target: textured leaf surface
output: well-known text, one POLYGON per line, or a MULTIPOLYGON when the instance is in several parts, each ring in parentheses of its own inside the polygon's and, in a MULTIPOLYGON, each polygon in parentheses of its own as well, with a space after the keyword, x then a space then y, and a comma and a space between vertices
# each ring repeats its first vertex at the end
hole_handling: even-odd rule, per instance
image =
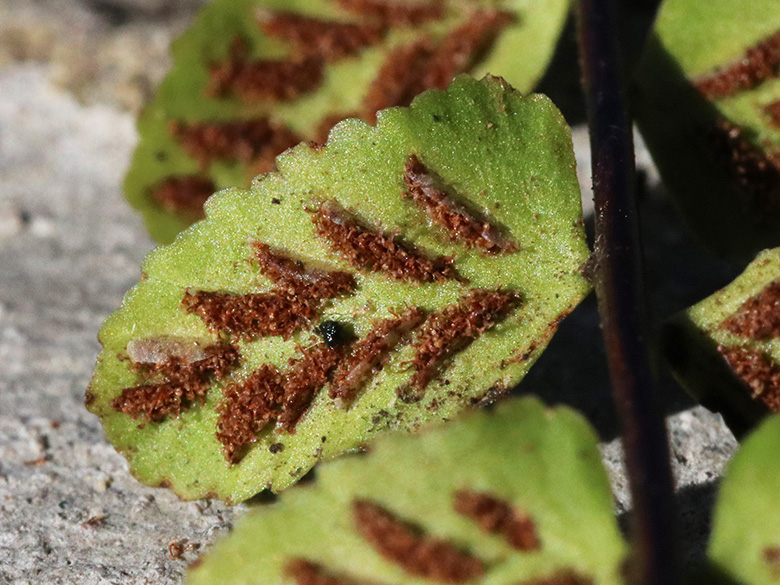
POLYGON ((128 200, 141 211, 153 237, 163 243, 170 242, 179 231, 201 216, 203 199, 220 188, 248 186, 253 176, 272 169, 275 155, 303 140, 324 141, 331 126, 344 118, 360 117, 372 123, 377 109, 409 104, 413 96, 426 88, 444 89, 455 75, 463 72, 500 74, 521 91, 530 91, 545 69, 568 11, 569 0, 215 0, 205 7, 190 30, 177 41, 173 49, 174 67, 139 121, 140 142, 125 184, 128 200))
POLYGON ((218 543, 186 580, 189 585, 266 583, 347 583, 400 584, 463 583, 581 585, 620 584, 620 566, 625 549, 612 512, 611 491, 601 463, 595 434, 581 417, 565 407, 549 411, 536 399, 506 401, 493 411, 473 414, 463 420, 411 437, 398 435, 376 442, 367 456, 345 458, 322 467, 315 482, 286 492, 277 502, 251 510, 228 538, 218 543), (392 561, 390 535, 399 535, 398 523, 417 527, 400 558, 392 561), (395 531, 370 531, 377 508, 394 519, 395 531), (323 581, 305 580, 310 574, 319 574, 323 581), (460 571, 449 572, 460 561, 460 571))
POLYGON ((717 570, 729 578, 728 582, 741 585, 768 585, 777 583, 780 578, 780 509, 777 505, 777 495, 780 490, 780 467, 777 463, 777 454, 780 447, 780 417, 772 416, 763 423, 744 443, 727 468, 717 499, 712 534, 708 551, 708 557, 717 570))
POLYGON ((542 351, 562 319, 590 289, 580 270, 588 257, 570 134, 559 112, 543 95, 521 96, 499 79, 478 81, 462 77, 445 92, 427 92, 410 107, 383 111, 375 128, 356 120, 337 125, 325 147, 299 146, 279 159, 280 172, 258 178, 250 190, 224 190, 207 207, 207 218, 146 259, 143 278, 101 330, 102 351, 87 399, 88 408, 102 418, 107 436, 129 459, 132 472, 144 483, 169 485, 185 499, 214 495, 235 503, 267 487, 278 491, 295 482, 319 460, 353 450, 385 429, 412 429, 428 420, 447 419, 465 408, 496 397, 517 383, 542 351))
POLYGON ((693 0, 666 0, 661 7, 637 79, 639 90, 635 104, 639 125, 666 183, 672 191, 686 220, 707 246, 723 255, 748 259, 764 248, 780 245, 780 4, 772 0, 716 0, 704 3, 693 0))
POLYGON ((665 336, 665 352, 678 378, 689 391, 706 405, 723 412, 730 425, 738 432, 746 430, 769 411, 780 412, 780 273, 780 248, 762 252, 734 282, 673 319, 667 326, 665 336))

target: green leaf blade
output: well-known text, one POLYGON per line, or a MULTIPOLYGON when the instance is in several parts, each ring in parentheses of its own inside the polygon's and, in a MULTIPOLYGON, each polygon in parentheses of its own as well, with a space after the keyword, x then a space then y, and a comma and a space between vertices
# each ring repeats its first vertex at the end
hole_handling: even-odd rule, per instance
MULTIPOLYGON (((295 100, 263 100, 249 102, 233 97, 216 97, 204 93, 209 85, 209 66, 229 58, 231 42, 238 37, 247 43, 250 59, 298 60, 295 45, 265 35, 258 24, 257 10, 272 14, 292 13, 339 23, 377 24, 377 20, 340 7, 335 0, 298 0, 294 2, 271 0, 217 0, 204 7, 191 28, 173 45, 173 67, 139 120, 140 142, 124 184, 129 202, 141 212, 154 240, 168 244, 180 230, 199 218, 199 206, 160 202, 154 192, 170 178, 194 177, 212 183, 215 189, 248 186, 253 176, 272 167, 273 156, 295 143, 282 142, 274 147, 272 138, 252 138, 252 148, 271 148, 264 154, 236 160, 231 157, 215 160, 202 168, 173 133, 171 124, 211 123, 267 119, 276 128, 285 128, 303 140, 324 141, 326 128, 343 118, 361 116, 370 121, 373 113, 367 111, 371 84, 383 75, 382 68, 394 50, 424 41, 439 47, 454 30, 475 21, 474 13, 499 9, 514 19, 499 26, 493 39, 455 68, 452 73, 470 72, 500 74, 524 93, 532 89, 548 63, 569 9, 569 0, 504 0, 498 3, 478 0, 442 2, 443 17, 409 26, 385 25, 381 39, 360 52, 325 63, 323 82, 315 91, 301 93, 295 100)), ((408 3, 395 1, 386 4, 401 6, 408 3)), ((408 98, 400 97, 401 105, 408 105, 408 98)), ((432 86, 431 80, 417 90, 432 86)), ((421 69, 410 64, 407 70, 421 69)))
POLYGON ((780 100, 780 82, 771 52, 778 40, 773 37, 780 29, 780 11, 776 2, 719 0, 705 4, 690 0, 666 0, 660 8, 655 25, 636 76, 636 111, 638 125, 686 223, 707 247, 722 256, 746 261, 760 250, 780 245, 780 168, 777 155, 780 150, 780 127, 766 111, 766 107, 780 100), (726 95, 709 95, 702 83, 719 75, 726 95), (741 74, 722 75, 727 69, 741 65, 747 68, 741 74))
POLYGON ((769 585, 777 582, 780 569, 780 515, 776 501, 780 483, 780 468, 777 464, 777 452, 780 445, 780 417, 774 416, 767 419, 745 442, 729 464, 719 491, 713 522, 713 530, 708 549, 708 558, 717 570, 730 578, 732 582, 748 585, 769 585))
POLYGON ((621 583, 620 567, 626 550, 613 516, 610 487, 600 461, 595 434, 580 416, 566 409, 548 410, 535 398, 504 402, 495 411, 473 414, 456 424, 430 429, 416 437, 392 436, 376 443, 368 456, 343 458, 323 467, 314 484, 288 491, 275 503, 250 511, 229 538, 219 542, 187 579, 188 585, 207 585, 211 583, 285 583, 293 581, 282 576, 291 559, 300 558, 322 565, 329 573, 359 582, 430 584, 437 581, 415 576, 377 553, 356 530, 351 504, 357 500, 373 502, 421 528, 424 533, 456 544, 485 563, 485 575, 468 583, 515 584, 573 571, 585 582, 600 585, 621 583), (522 551, 514 550, 501 535, 485 533, 469 517, 454 512, 455 493, 465 490, 487 493, 526 513, 533 523, 539 539, 539 548, 522 551))
POLYGON ((770 411, 780 409, 780 388, 774 380, 775 372, 780 372, 780 353, 777 341, 778 333, 772 330, 773 314, 772 300, 780 274, 780 248, 761 252, 741 275, 725 287, 687 310, 677 315, 666 324, 664 336, 664 351, 676 377, 687 390, 704 405, 722 413, 729 426, 739 435, 753 427, 770 411))
POLYGON ((89 409, 102 418, 108 438, 128 457, 133 474, 145 483, 171 485, 180 496, 188 499, 215 495, 236 503, 268 487, 278 492, 295 482, 317 462, 356 449, 388 429, 414 429, 428 421, 448 419, 480 402, 492 400, 515 385, 537 359, 561 321, 591 289, 581 270, 588 257, 569 131, 545 98, 521 96, 494 78, 479 82, 463 77, 447 91, 423 95, 411 108, 391 110, 380 116, 377 128, 353 120, 337 126, 324 148, 298 146, 279 160, 280 172, 258 179, 250 191, 230 190, 216 195, 207 206, 208 218, 180 235, 173 245, 156 250, 144 264, 145 277, 103 327, 100 338, 104 346, 88 396, 89 409), (288 361, 318 342, 313 326, 328 320, 344 323, 363 341, 378 323, 415 306, 427 315, 450 314, 475 291, 505 290, 520 299, 502 315, 487 320, 431 372, 432 380, 425 389, 413 388, 414 364, 426 326, 420 325, 386 355, 383 367, 374 366, 354 402, 343 406, 329 396, 327 385, 318 391, 292 434, 265 426, 239 463, 229 464, 215 435, 222 395, 230 384, 241 384, 266 363, 290 376, 288 361), (181 308, 184 295, 200 291, 263 295, 279 289, 252 262, 254 242, 262 242, 303 261, 305 266, 352 272, 358 286, 353 293, 336 297, 318 308, 315 320, 288 336, 250 338, 212 331, 202 318, 181 308), (225 337, 238 348, 241 363, 218 379, 177 418, 148 423, 118 411, 112 404, 125 389, 140 383, 131 363, 123 358, 130 343, 143 343, 163 336, 214 343, 225 337), (383 272, 358 271, 317 234, 312 217, 323 200, 333 200, 371 225, 393 232, 431 256, 452 257, 452 266, 464 279, 425 283, 400 281, 383 272), (491 255, 449 240, 404 193, 405 162, 414 153, 464 202, 504 227, 519 249, 491 255), (450 117, 438 131, 424 130, 423 120, 434 111, 450 117), (412 398, 423 390, 420 402, 408 401, 410 384, 412 398))

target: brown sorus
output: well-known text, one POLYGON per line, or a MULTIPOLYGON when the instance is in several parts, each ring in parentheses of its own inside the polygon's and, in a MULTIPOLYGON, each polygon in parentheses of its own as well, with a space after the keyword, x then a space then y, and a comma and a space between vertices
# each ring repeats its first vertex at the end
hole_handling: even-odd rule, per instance
POLYGON ((780 369, 770 361, 768 357, 759 350, 736 347, 730 347, 718 346, 717 350, 726 360, 737 376, 743 380, 752 390, 752 396, 758 399, 774 412, 780 412, 780 369))
POLYGON ((457 278, 457 273, 452 264, 453 260, 442 256, 430 258, 422 254, 411 246, 401 242, 395 234, 386 234, 381 231, 366 227, 334 200, 328 200, 311 213, 317 234, 328 243, 333 250, 340 253, 351 265, 360 270, 382 271, 397 279, 424 282, 444 281, 448 279, 457 278))
POLYGON ((262 11, 258 14, 260 27, 268 36, 290 42, 294 45, 296 53, 304 57, 320 57, 327 61, 334 61, 358 53, 363 49, 380 41, 384 35, 384 27, 377 23, 361 24, 319 19, 285 11, 275 12, 262 11))
POLYGON ((233 345, 219 344, 206 348, 209 357, 189 363, 176 358, 159 363, 142 363, 134 364, 134 369, 148 379, 160 379, 162 380, 124 389, 121 394, 110 402, 112 408, 134 418, 144 418, 151 421, 160 421, 170 415, 178 416, 182 409, 204 400, 212 378, 219 379, 237 364, 239 357, 238 351, 233 345))
POLYGON ((208 178, 195 175, 168 177, 155 185, 151 192, 151 198, 164 209, 169 212, 187 214, 199 219, 204 217, 203 206, 206 201, 216 190, 214 183, 208 178))
POLYGON ((231 385, 225 389, 223 399, 218 406, 219 419, 217 425, 216 437, 222 445, 225 458, 232 463, 237 463, 242 458, 245 447, 256 440, 256 434, 267 424, 277 416, 284 394, 281 375, 273 365, 263 364, 249 376, 244 383, 231 385))
POLYGON ((410 574, 442 583, 463 583, 482 576, 484 572, 484 567, 481 561, 447 541, 421 534, 420 530, 404 522, 382 507, 371 502, 359 500, 352 503, 355 524, 358 531, 380 555, 389 561, 394 562, 410 574))
POLYGON ((342 357, 342 348, 330 348, 326 343, 321 343, 303 349, 301 357, 290 360, 284 383, 284 395, 281 412, 278 418, 278 424, 282 430, 293 433, 298 422, 309 408, 314 397, 319 390, 323 388, 342 357))
POLYGON ((346 10, 371 18, 382 24, 390 26, 412 26, 443 18, 444 14, 444 2, 440 0, 426 0, 416 3, 402 3, 392 0, 336 0, 339 5, 346 10))
POLYGON ((731 96, 741 91, 755 87, 767 79, 777 76, 780 65, 780 30, 746 50, 744 54, 739 59, 712 72, 694 81, 695 86, 699 92, 709 99, 716 99, 731 96))
POLYGON ((193 123, 171 122, 171 132, 189 154, 199 162, 201 169, 205 169, 215 160, 235 160, 252 166, 253 171, 258 173, 270 171, 274 168, 275 158, 278 154, 300 142, 301 138, 283 124, 271 122, 267 117, 257 119, 221 122, 205 122, 193 123))
POLYGON ((746 339, 764 340, 768 338, 780 337, 780 280, 775 280, 769 284, 759 293, 753 296, 743 303, 736 312, 721 323, 720 327, 746 339))
POLYGON ((484 532, 501 535, 513 548, 522 551, 540 550, 541 546, 534 522, 528 514, 521 513, 508 502, 487 493, 465 490, 455 492, 454 501, 454 509, 459 513, 473 520, 484 532))
POLYGON ((341 271, 309 270, 300 260, 295 260, 278 250, 272 250, 267 244, 256 241, 253 245, 255 257, 260 272, 286 291, 299 296, 301 302, 308 300, 315 302, 336 297, 349 292, 355 288, 356 282, 351 274, 341 271))
POLYGON ((482 10, 469 16, 467 23, 449 33, 437 48, 429 38, 424 38, 409 44, 400 46, 389 53, 369 89, 364 102, 363 118, 370 122, 376 121, 376 111, 394 106, 408 106, 416 95, 427 89, 445 89, 456 75, 466 71, 481 59, 490 48, 503 27, 514 19, 509 13, 492 10, 482 10))
POLYGON ((780 100, 771 103, 764 107, 764 111, 770 118, 770 124, 776 128, 780 128, 780 100))
POLYGON ((369 87, 363 103, 364 112, 362 116, 365 120, 371 123, 375 122, 377 111, 395 106, 408 106, 416 95, 425 90, 424 81, 425 71, 434 53, 434 46, 430 39, 424 38, 411 43, 399 46, 388 53, 376 77, 369 87))
POLYGON ((500 290, 479 290, 472 291, 457 304, 449 306, 438 313, 431 315, 423 325, 414 345, 416 351, 412 364, 415 371, 410 383, 412 390, 423 390, 434 376, 445 360, 466 347, 470 342, 505 316, 517 303, 519 298, 516 293, 500 290))
POLYGON ((548 577, 535 578, 530 580, 520 582, 518 585, 593 585, 593 580, 582 576, 570 570, 558 572, 548 577))
POLYGON ((780 547, 767 547, 762 552, 762 559, 769 569, 774 579, 780 580, 780 547))
POLYGON ((748 197, 750 205, 757 219, 762 220, 776 218, 780 211, 780 163, 777 156, 767 156, 763 151, 752 144, 745 137, 741 128, 724 119, 719 119, 714 127, 706 133, 706 139, 714 159, 721 164, 737 187, 744 191, 748 197))
POLYGON ((432 222, 442 228, 451 240, 462 243, 469 247, 475 247, 492 254, 517 250, 516 244, 502 235, 499 229, 481 214, 469 210, 462 204, 454 200, 452 195, 439 186, 441 182, 414 154, 407 159, 404 178, 409 193, 413 199, 426 213, 432 222))
POLYGON ((514 20, 514 16, 507 12, 492 10, 479 10, 469 16, 466 23, 449 33, 435 52, 427 65, 423 82, 423 89, 437 88, 444 89, 450 84, 454 76, 464 72, 483 59, 493 44, 503 28, 514 20))
POLYGON ((285 574, 294 580, 295 585, 359 585, 355 581, 339 576, 329 574, 324 567, 301 558, 296 558, 289 561, 285 566, 285 574))
POLYGON ((224 398, 218 407, 219 417, 216 435, 223 447, 225 458, 232 463, 238 463, 245 455, 245 447, 256 440, 256 434, 274 419, 283 431, 294 434, 296 425, 309 408, 315 395, 327 383, 329 375, 336 367, 342 353, 322 343, 299 350, 299 356, 289 360, 288 369, 280 373, 274 366, 267 364, 262 365, 250 375, 244 383, 230 386, 224 390, 224 398))
POLYGON ((280 252, 273 251, 265 243, 253 243, 255 253, 254 258, 258 264, 260 272, 276 283, 277 287, 265 293, 232 294, 228 293, 200 291, 194 292, 186 291, 182 303, 186 310, 196 314, 213 330, 226 332, 242 338, 252 338, 278 335, 287 338, 296 330, 307 325, 317 317, 319 308, 324 301, 350 292, 355 286, 354 278, 346 272, 317 270, 307 270, 302 262, 296 261, 280 252))
POLYGON ((307 326, 317 315, 317 304, 310 302, 310 299, 299 299, 296 295, 281 290, 270 292, 238 295, 227 293, 200 291, 193 293, 186 291, 182 301, 185 310, 197 314, 213 331, 226 332, 234 336, 245 339, 269 336, 281 336, 288 339, 297 329, 307 326))
POLYGON ((357 343, 348 358, 342 361, 335 373, 329 391, 329 397, 336 399, 341 399, 347 405, 353 400, 371 372, 382 365, 392 351, 410 331, 419 325, 425 316, 423 310, 415 307, 407 310, 402 313, 376 323, 364 338, 357 343))
POLYGON ((245 102, 260 101, 287 101, 296 99, 299 95, 316 90, 323 80, 324 62, 320 57, 309 57, 298 61, 284 60, 267 60, 249 61, 248 52, 245 42, 241 38, 234 40, 229 60, 211 65, 206 95, 213 97, 237 97, 245 102))

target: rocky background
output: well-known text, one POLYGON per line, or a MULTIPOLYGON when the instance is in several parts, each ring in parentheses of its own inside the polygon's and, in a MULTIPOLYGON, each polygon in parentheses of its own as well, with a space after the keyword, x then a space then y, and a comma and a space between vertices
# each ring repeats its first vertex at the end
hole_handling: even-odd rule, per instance
MULTIPOLYGON (((186 565, 227 530, 248 505, 262 505, 262 499, 232 508, 213 501, 181 502, 165 490, 143 487, 128 475, 125 462, 104 439, 99 422, 83 408, 83 398, 99 347, 95 336, 103 319, 120 304, 123 293, 139 279, 141 259, 154 247, 137 216, 124 203, 120 185, 137 139, 133 117, 167 70, 167 44, 187 24, 202 0, 2 0, 0 7, 0 583, 105 584, 179 583, 186 565)), ((584 412, 598 429, 616 493, 616 509, 623 519, 630 505, 621 466, 617 424, 612 409, 594 298, 590 298, 563 324, 557 337, 517 393, 536 392, 550 403, 567 403, 584 412)), ((685 562, 690 565, 703 554, 718 477, 737 444, 719 417, 693 404, 660 366, 659 382, 667 408, 680 508, 685 562)), ((712 260, 681 231, 645 150, 638 144, 648 288, 653 315, 660 318, 693 303, 729 281, 738 269, 712 260)), ((588 138, 582 122, 571 31, 567 32, 552 72, 542 84, 575 126, 575 141, 586 206, 589 199, 588 138)), ((637 23, 649 22, 647 10, 631 15, 637 23)))

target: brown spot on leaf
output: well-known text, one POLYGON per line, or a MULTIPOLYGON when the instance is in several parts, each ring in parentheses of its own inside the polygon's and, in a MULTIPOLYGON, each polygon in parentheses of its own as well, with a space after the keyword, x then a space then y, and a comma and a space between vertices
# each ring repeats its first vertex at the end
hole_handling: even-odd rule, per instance
POLYGON ((777 76, 780 65, 780 30, 745 51, 744 55, 734 62, 719 68, 695 81, 694 85, 699 92, 709 99, 724 98, 755 87, 767 79, 777 76))
POLYGON ((528 514, 521 513, 508 502, 487 493, 464 490, 455 493, 454 508, 457 512, 473 520, 484 532, 501 535, 513 548, 523 551, 541 550, 541 544, 538 537, 535 523, 528 514))
POLYGON ((767 156, 763 151, 752 144, 745 138, 741 128, 724 119, 720 119, 714 128, 707 133, 706 139, 714 159, 723 166, 736 186, 745 192, 749 199, 750 207, 758 221, 775 220, 780 212, 780 158, 776 155, 767 156))
POLYGON ((380 368, 391 352, 409 332, 420 324, 424 317, 424 312, 418 308, 411 308, 403 313, 376 323, 366 336, 355 345, 352 354, 341 363, 335 373, 330 387, 329 396, 335 399, 341 399, 344 403, 348 404, 353 400, 371 372, 376 369, 380 368))
POLYGON ((382 557, 398 565, 410 574, 442 583, 463 583, 482 576, 484 572, 484 567, 481 561, 447 541, 422 534, 420 529, 401 520, 377 504, 366 501, 354 501, 353 506, 354 519, 357 530, 382 557))
POLYGON ((413 3, 408 2, 402 3, 392 0, 336 0, 339 5, 346 10, 373 19, 382 24, 389 26, 413 26, 440 19, 444 17, 444 2, 440 0, 425 0, 413 3))
POLYGON ((322 566, 300 558, 294 558, 286 564, 284 572, 288 577, 292 578, 296 585, 360 585, 355 581, 344 577, 331 574, 322 566))
POLYGON ((740 378, 751 388, 753 397, 758 399, 774 412, 780 412, 780 368, 773 364, 766 355, 758 350, 735 347, 718 346, 717 350, 726 360, 736 374, 740 378))
POLYGON ((593 585, 593 580, 582 576, 570 570, 566 570, 554 574, 548 577, 536 578, 518 583, 518 585, 593 585))
POLYGON ((427 385, 448 358, 467 347, 473 340, 505 316, 517 303, 519 298, 516 293, 500 290, 474 290, 457 304, 447 307, 440 312, 432 315, 425 322, 414 344, 416 351, 412 364, 415 371, 410 383, 411 390, 419 394, 427 385))
POLYGON ((308 409, 317 392, 323 388, 342 355, 340 351, 322 343, 299 350, 299 356, 289 360, 288 369, 280 373, 274 366, 267 364, 262 365, 250 375, 244 383, 232 385, 225 389, 224 398, 217 409, 219 413, 216 435, 222 445, 226 459, 232 463, 238 463, 245 454, 245 447, 256 440, 256 435, 271 421, 276 420, 279 428, 289 433, 294 433, 296 425, 308 409))
POLYGON ((165 210, 175 214, 187 214, 196 219, 204 218, 203 206, 206 201, 216 190, 214 183, 208 178, 195 175, 188 176, 169 177, 156 184, 152 189, 151 198, 165 210))
POLYGON ((764 340, 768 338, 780 337, 780 280, 775 280, 769 284, 759 293, 750 298, 742 304, 736 312, 721 323, 719 327, 747 339, 764 340))
POLYGON ((189 154, 198 161, 202 169, 206 169, 214 160, 235 160, 251 166, 252 170, 258 174, 272 170, 275 165, 275 157, 285 150, 301 142, 301 138, 284 125, 272 122, 267 118, 221 122, 203 122, 195 123, 171 122, 171 132, 189 154))
POLYGON ((298 61, 286 60, 263 60, 253 61, 249 60, 246 44, 242 39, 236 39, 233 43, 229 60, 211 65, 209 75, 209 83, 206 89, 206 96, 226 98, 235 96, 246 102, 261 101, 292 101, 302 94, 316 90, 322 82, 324 70, 324 63, 321 57, 308 57, 298 61))
POLYGON ((384 272, 396 279, 424 282, 443 281, 458 277, 451 258, 440 257, 430 258, 399 239, 396 234, 387 234, 379 230, 369 228, 361 224, 354 215, 348 212, 336 201, 328 200, 311 213, 317 234, 328 243, 332 250, 338 252, 357 269, 384 272))
POLYGON ((178 416, 182 409, 204 401, 212 379, 219 379, 239 362, 239 354, 236 347, 228 344, 217 344, 204 348, 208 357, 192 362, 185 361, 178 357, 172 357, 164 362, 136 363, 132 367, 146 379, 153 382, 124 389, 121 394, 110 402, 112 408, 134 418, 144 418, 151 421, 159 421, 170 415, 178 416))
POLYGON ((518 247, 515 243, 502 235, 500 230, 485 217, 478 212, 467 209, 465 205, 455 200, 452 190, 444 188, 441 180, 432 173, 416 156, 411 155, 406 162, 404 179, 411 197, 426 213, 433 223, 441 227, 450 239, 470 247, 475 247, 491 254, 514 251, 518 247))
POLYGON ((384 27, 377 23, 361 24, 324 20, 284 11, 272 13, 267 11, 259 13, 260 28, 269 36, 289 42, 294 45, 296 53, 303 57, 318 57, 328 61, 333 61, 358 53, 363 49, 379 42, 384 37, 384 27))

